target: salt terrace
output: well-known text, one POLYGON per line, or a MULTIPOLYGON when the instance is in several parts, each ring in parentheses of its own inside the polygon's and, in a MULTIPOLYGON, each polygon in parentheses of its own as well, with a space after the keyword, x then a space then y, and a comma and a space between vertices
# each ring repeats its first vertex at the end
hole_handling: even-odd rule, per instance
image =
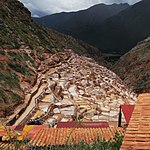
POLYGON ((25 110, 18 118, 14 125, 25 124, 29 124, 33 122, 40 122, 40 124, 44 124, 50 126, 56 125, 59 121, 66 122, 70 121, 81 120, 84 122, 97 122, 102 121, 113 122, 117 122, 118 120, 119 107, 123 104, 135 104, 136 98, 136 94, 135 94, 123 84, 122 80, 114 73, 106 68, 98 64, 93 60, 89 58, 75 54, 70 50, 65 51, 67 52, 60 52, 56 54, 51 55, 39 66, 37 74, 37 79, 36 83, 34 87, 30 89, 25 88, 25 92, 26 94, 25 99, 27 99, 28 105, 25 110))

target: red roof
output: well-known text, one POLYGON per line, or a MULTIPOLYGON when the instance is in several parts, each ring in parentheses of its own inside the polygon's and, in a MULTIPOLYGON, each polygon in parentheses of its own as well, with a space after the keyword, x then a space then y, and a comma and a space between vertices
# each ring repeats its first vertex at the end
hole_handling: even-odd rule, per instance
POLYGON ((109 127, 109 126, 108 122, 58 122, 57 127, 58 128, 104 128, 109 127))
POLYGON ((133 112, 134 108, 135 105, 121 105, 121 108, 127 123, 129 124, 130 119, 133 112))
POLYGON ((123 128, 113 127, 109 127, 107 128, 44 128, 37 132, 35 134, 31 139, 29 143, 30 145, 40 147, 54 145, 68 145, 77 144, 82 141, 83 141, 88 144, 91 144, 95 142, 99 139, 108 141, 109 140, 113 140, 116 131, 123 135, 124 134, 124 130, 123 128))
POLYGON ((131 119, 126 131, 125 136, 123 140, 123 143, 121 147, 121 150, 150 150, 150 93, 146 93, 144 94, 140 94, 136 103, 131 119))

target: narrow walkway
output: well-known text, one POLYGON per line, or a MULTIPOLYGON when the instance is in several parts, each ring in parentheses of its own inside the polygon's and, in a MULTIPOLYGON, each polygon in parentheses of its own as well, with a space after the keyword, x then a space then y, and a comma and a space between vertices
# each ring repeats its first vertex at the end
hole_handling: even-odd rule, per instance
POLYGON ((148 95, 148 93, 146 94, 141 94, 138 98, 138 100, 135 106, 135 108, 132 115, 130 122, 125 135, 124 140, 122 145, 121 150, 150 150, 150 92, 148 95))
POLYGON ((15 126, 16 126, 23 121, 26 117, 36 105, 35 99, 42 93, 44 88, 45 88, 45 84, 41 86, 38 90, 38 91, 35 96, 34 95, 29 105, 23 113, 16 121, 14 125, 15 126))

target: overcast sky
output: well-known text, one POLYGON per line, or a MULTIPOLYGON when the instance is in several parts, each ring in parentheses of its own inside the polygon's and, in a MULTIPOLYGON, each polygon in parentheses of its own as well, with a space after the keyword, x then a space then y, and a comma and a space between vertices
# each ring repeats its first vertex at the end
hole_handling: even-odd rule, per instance
POLYGON ((31 11, 32 15, 32 16, 37 17, 51 14, 65 11, 66 12, 71 11, 75 11, 88 8, 89 7, 96 4, 101 3, 109 4, 116 3, 129 3, 130 5, 135 3, 141 0, 21 0, 19 1, 23 2, 26 7, 31 11))

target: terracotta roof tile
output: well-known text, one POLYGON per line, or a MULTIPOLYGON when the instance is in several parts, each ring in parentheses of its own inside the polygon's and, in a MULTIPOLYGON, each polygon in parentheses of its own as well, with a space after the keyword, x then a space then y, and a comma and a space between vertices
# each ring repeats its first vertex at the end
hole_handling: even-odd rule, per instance
POLYGON ((121 150, 129 150, 127 149, 136 150, 150 150, 150 94, 141 94, 138 98, 138 100, 135 106, 135 108, 132 115, 130 122, 125 135, 122 146, 121 145, 121 150))
POLYGON ((0 150, 17 150, 15 149, 20 150, 21 150, 25 149, 25 145, 21 144, 23 145, 19 145, 19 147, 15 146, 15 144, 11 142, 0 142, 0 150))
POLYGON ((122 134, 124 133, 124 130, 122 128, 110 127, 111 128, 107 127, 109 128, 44 128, 42 129, 34 135, 30 142, 31 145, 36 146, 40 146, 57 145, 74 144, 76 144, 82 141, 89 144, 92 143, 98 139, 98 138, 108 140, 113 139, 115 132, 117 131, 122 134))

